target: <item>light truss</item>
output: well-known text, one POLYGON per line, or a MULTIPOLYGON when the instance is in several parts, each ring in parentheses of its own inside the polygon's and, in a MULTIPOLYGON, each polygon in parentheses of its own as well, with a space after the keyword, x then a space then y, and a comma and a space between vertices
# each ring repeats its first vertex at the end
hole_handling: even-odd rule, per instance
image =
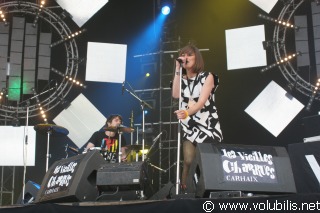
MULTIPOLYGON (((40 5, 35 3, 23 1, 10 1, 6 2, 0 3, 0 8, 6 16, 7 18, 9 14, 16 14, 29 15, 34 17, 38 15, 40 20, 42 20, 49 25, 54 32, 52 32, 56 34, 62 39, 71 34, 72 32, 66 22, 57 14, 52 10, 50 8, 42 7, 42 12, 38 13, 40 5)), ((73 85, 65 78, 61 78, 61 82, 58 83, 56 87, 52 90, 48 96, 44 98, 40 97, 40 103, 45 112, 49 111, 58 105, 61 101, 70 91, 73 85)), ((64 75, 72 77, 74 80, 76 77, 78 72, 79 58, 78 48, 75 39, 71 39, 63 43, 64 47, 63 48, 66 56, 65 59, 65 66, 64 75)), ((13 118, 11 117, 26 118, 27 110, 25 106, 20 106, 0 105, 0 118, 13 118)), ((29 106, 29 117, 33 117, 39 115, 38 103, 34 103, 29 106)))
MULTIPOLYGON (((302 78, 299 74, 295 66, 290 62, 279 65, 279 68, 283 75, 290 85, 294 85, 296 90, 309 97, 313 96, 313 92, 315 87, 316 86, 302 78)), ((280 45, 286 42, 287 30, 293 30, 280 25, 276 25, 274 29, 273 36, 273 40, 275 44, 275 48, 273 48, 275 60, 278 61, 290 54, 292 54, 287 52, 286 45, 280 45)), ((292 21, 293 16, 296 11, 302 4, 306 2, 305 0, 289 0, 283 7, 280 13, 279 12, 278 20, 282 20, 288 22, 292 21)), ((318 93, 314 98, 318 101, 320 98, 318 93)))

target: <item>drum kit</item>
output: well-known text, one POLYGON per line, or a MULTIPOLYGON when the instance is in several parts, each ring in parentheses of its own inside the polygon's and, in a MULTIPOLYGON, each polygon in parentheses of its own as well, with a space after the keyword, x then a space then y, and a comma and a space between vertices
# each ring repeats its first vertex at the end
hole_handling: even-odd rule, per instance
MULTIPOLYGON (((50 140, 50 136, 53 135, 58 135, 65 136, 69 134, 69 131, 65 128, 64 127, 52 124, 38 124, 34 126, 35 131, 43 134, 47 134, 47 142, 46 163, 46 171, 48 171, 49 160, 50 156, 49 150, 50 140)), ((134 144, 132 145, 127 145, 127 150, 127 154, 126 158, 128 162, 139 161, 142 155, 147 153, 148 151, 149 146, 145 145, 143 151, 143 146, 139 144, 134 144)), ((120 134, 125 133, 130 133, 135 132, 133 128, 121 125, 117 127, 108 127, 104 128, 104 130, 114 132, 116 132, 120 134)), ((89 150, 90 151, 99 149, 102 154, 105 151, 99 147, 95 147, 89 150)), ((119 151, 121 148, 121 137, 119 137, 119 151)), ((119 158, 119 162, 121 162, 121 157, 120 155, 123 153, 119 153, 119 158)))

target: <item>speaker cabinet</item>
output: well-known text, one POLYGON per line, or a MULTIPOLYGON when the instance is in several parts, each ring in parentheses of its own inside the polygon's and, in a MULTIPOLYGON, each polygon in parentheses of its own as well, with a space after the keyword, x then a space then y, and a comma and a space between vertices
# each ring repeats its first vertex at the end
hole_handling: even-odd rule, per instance
POLYGON ((36 196, 40 188, 40 185, 32 181, 28 181, 25 186, 25 193, 23 198, 22 195, 22 191, 18 198, 16 204, 26 204, 33 203, 36 198, 36 196))
POLYGON ((211 191, 231 191, 256 192, 269 194, 290 193, 296 193, 296 190, 291 165, 286 149, 283 147, 251 146, 243 145, 221 144, 211 144, 206 143, 202 144, 197 144, 196 153, 196 160, 191 167, 191 171, 194 175, 195 193, 196 197, 208 197, 211 191))
POLYGON ((175 193, 176 189, 175 185, 172 183, 170 182, 168 183, 157 192, 150 197, 149 200, 159 200, 168 199, 172 198, 172 197, 175 193))
POLYGON ((37 195, 35 202, 67 202, 90 201, 95 201, 98 195, 98 191, 96 187, 96 181, 97 171, 100 166, 107 163, 98 151, 92 151, 85 154, 78 155, 70 158, 61 160, 56 162, 50 167, 45 176, 42 182, 41 187, 37 195))
POLYGON ((106 164, 99 168, 97 175, 97 186, 100 191, 107 191, 111 190, 115 187, 119 187, 120 191, 122 189, 128 190, 132 189, 133 190, 138 190, 143 189, 144 185, 147 180, 145 169, 145 165, 146 166, 145 162, 132 162, 130 163, 112 163, 106 164))
POLYGON ((302 143, 288 144, 288 150, 289 154, 292 164, 293 173, 296 185, 297 191, 299 193, 320 193, 319 177, 320 171, 320 141, 316 142, 302 143))

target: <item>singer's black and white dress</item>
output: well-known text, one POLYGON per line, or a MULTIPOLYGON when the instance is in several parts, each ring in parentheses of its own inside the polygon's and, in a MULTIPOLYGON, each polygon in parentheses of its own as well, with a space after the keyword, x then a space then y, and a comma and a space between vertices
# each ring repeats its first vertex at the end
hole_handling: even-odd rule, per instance
MULTIPOLYGON (((188 140, 194 143, 213 142, 222 142, 223 138, 216 107, 215 104, 215 98, 214 94, 217 86, 218 78, 217 76, 214 76, 216 81, 215 86, 212 90, 209 97, 204 106, 204 107, 195 114, 189 116, 185 119, 181 120, 181 124, 184 132, 183 137, 188 140)), ((200 72, 196 77, 188 79, 186 78, 182 78, 181 91, 181 98, 182 96, 181 105, 181 109, 187 109, 189 101, 193 101, 197 102, 199 98, 201 90, 205 81, 208 76, 213 74, 206 72, 200 72)))

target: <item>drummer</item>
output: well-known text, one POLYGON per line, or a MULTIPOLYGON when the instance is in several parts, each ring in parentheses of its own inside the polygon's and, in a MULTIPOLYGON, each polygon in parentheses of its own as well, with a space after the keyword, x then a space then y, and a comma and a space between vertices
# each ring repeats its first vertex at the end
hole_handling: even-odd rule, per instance
MULTIPOLYGON (((122 123, 123 120, 121 115, 116 114, 112 114, 107 118, 105 126, 102 131, 97 131, 93 133, 93 134, 88 141, 87 145, 85 149, 85 150, 98 149, 102 150, 103 154, 105 158, 108 162, 117 162, 119 150, 119 137, 118 128, 122 123)), ((121 160, 125 162, 126 154, 126 146, 125 148, 126 142, 125 138, 121 133, 121 160)))

